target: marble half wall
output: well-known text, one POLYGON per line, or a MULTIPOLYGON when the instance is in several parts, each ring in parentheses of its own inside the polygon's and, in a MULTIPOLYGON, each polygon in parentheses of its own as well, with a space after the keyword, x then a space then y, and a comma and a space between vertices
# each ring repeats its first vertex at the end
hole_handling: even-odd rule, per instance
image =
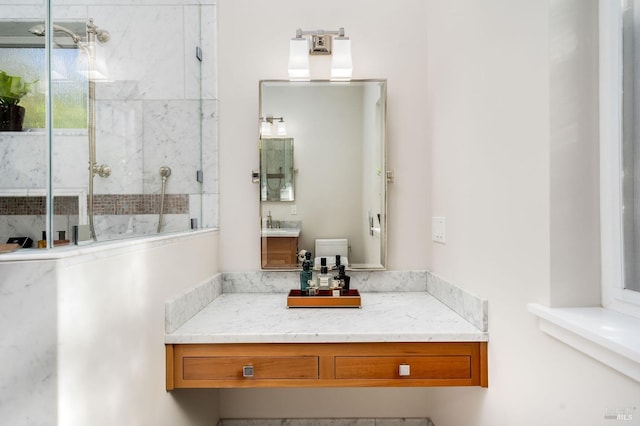
POLYGON ((26 426, 37 425, 55 426, 57 417, 57 403, 59 379, 57 371, 58 356, 57 351, 57 322, 58 312, 55 262, 51 261, 31 262, 26 268, 24 262, 0 262, 0 363, 3 367, 0 371, 0 416, 2 424, 26 426))

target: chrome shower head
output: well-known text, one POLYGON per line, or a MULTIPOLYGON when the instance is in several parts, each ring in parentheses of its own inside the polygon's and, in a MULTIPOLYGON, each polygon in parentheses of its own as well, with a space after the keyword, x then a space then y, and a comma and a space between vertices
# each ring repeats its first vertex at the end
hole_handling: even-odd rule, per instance
MULTIPOLYGON (((73 42, 77 44, 81 41, 81 37, 70 30, 64 27, 54 24, 52 29, 56 32, 61 32, 67 35, 72 38, 73 42)), ((44 24, 40 24, 32 27, 29 30, 30 33, 41 37, 46 34, 46 28, 44 24)))
POLYGON ((37 36, 41 36, 40 37, 45 35, 45 27, 43 24, 39 24, 32 27, 29 30, 30 33, 37 36))

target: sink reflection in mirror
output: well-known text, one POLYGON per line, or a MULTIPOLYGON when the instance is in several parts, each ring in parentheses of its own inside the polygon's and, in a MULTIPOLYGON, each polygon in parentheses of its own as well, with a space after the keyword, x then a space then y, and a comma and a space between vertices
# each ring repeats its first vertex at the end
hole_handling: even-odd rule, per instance
POLYGON ((292 228, 263 228, 261 233, 263 237, 299 237, 300 233, 300 229, 292 228))
POLYGON ((290 252, 308 251, 314 252, 316 239, 346 239, 349 243, 348 256, 351 269, 384 269, 386 256, 386 149, 385 126, 386 104, 386 81, 382 80, 353 81, 339 84, 324 81, 299 82, 277 81, 260 81, 260 117, 273 116, 286 116, 287 137, 261 138, 261 176, 260 201, 262 225, 262 269, 295 269, 300 266, 290 252), (283 231, 278 231, 278 226, 266 227, 268 215, 283 231), (276 141, 270 152, 265 149, 265 141, 276 141), (285 236, 293 238, 285 248, 285 236), (273 162, 274 166, 265 168, 266 164, 273 162))

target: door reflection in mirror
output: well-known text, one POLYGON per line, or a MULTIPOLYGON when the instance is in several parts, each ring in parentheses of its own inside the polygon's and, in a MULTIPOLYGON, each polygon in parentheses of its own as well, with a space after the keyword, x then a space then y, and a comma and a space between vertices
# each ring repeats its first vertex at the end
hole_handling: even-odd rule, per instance
POLYGON ((263 138, 260 140, 261 178, 261 201, 294 201, 294 163, 293 142, 293 138, 263 138))

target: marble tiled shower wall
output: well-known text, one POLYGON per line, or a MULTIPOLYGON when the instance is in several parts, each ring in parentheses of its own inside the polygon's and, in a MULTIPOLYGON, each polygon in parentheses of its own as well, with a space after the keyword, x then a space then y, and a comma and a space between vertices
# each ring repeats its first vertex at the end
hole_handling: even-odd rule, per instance
MULTIPOLYGON (((54 0, 51 7, 54 21, 84 21, 91 17, 98 26, 111 32, 111 39, 104 46, 111 81, 96 83, 96 129, 97 163, 111 166, 112 172, 108 178, 95 177, 95 195, 140 195, 160 194, 162 182, 159 170, 161 166, 170 166, 172 173, 167 182, 166 193, 187 197, 188 209, 178 214, 167 213, 165 231, 189 229, 191 217, 198 217, 200 227, 216 227, 218 223, 218 166, 216 60, 216 9, 215 0, 54 0), (204 181, 201 185, 196 179, 196 171, 203 170, 204 181), (196 47, 202 48, 202 63, 196 57, 196 47)), ((36 192, 43 193, 47 180, 46 136, 44 132, 0 133, 0 196, 25 195, 36 192)), ((86 192, 88 177, 88 145, 86 132, 55 129, 52 150, 52 179, 54 191, 65 194, 86 192)), ((97 233, 115 237, 122 233, 142 233, 155 232, 158 214, 141 214, 111 213, 105 211, 96 216, 97 233)), ((43 0, 0 0, 3 20, 42 20, 44 9, 43 0)))

